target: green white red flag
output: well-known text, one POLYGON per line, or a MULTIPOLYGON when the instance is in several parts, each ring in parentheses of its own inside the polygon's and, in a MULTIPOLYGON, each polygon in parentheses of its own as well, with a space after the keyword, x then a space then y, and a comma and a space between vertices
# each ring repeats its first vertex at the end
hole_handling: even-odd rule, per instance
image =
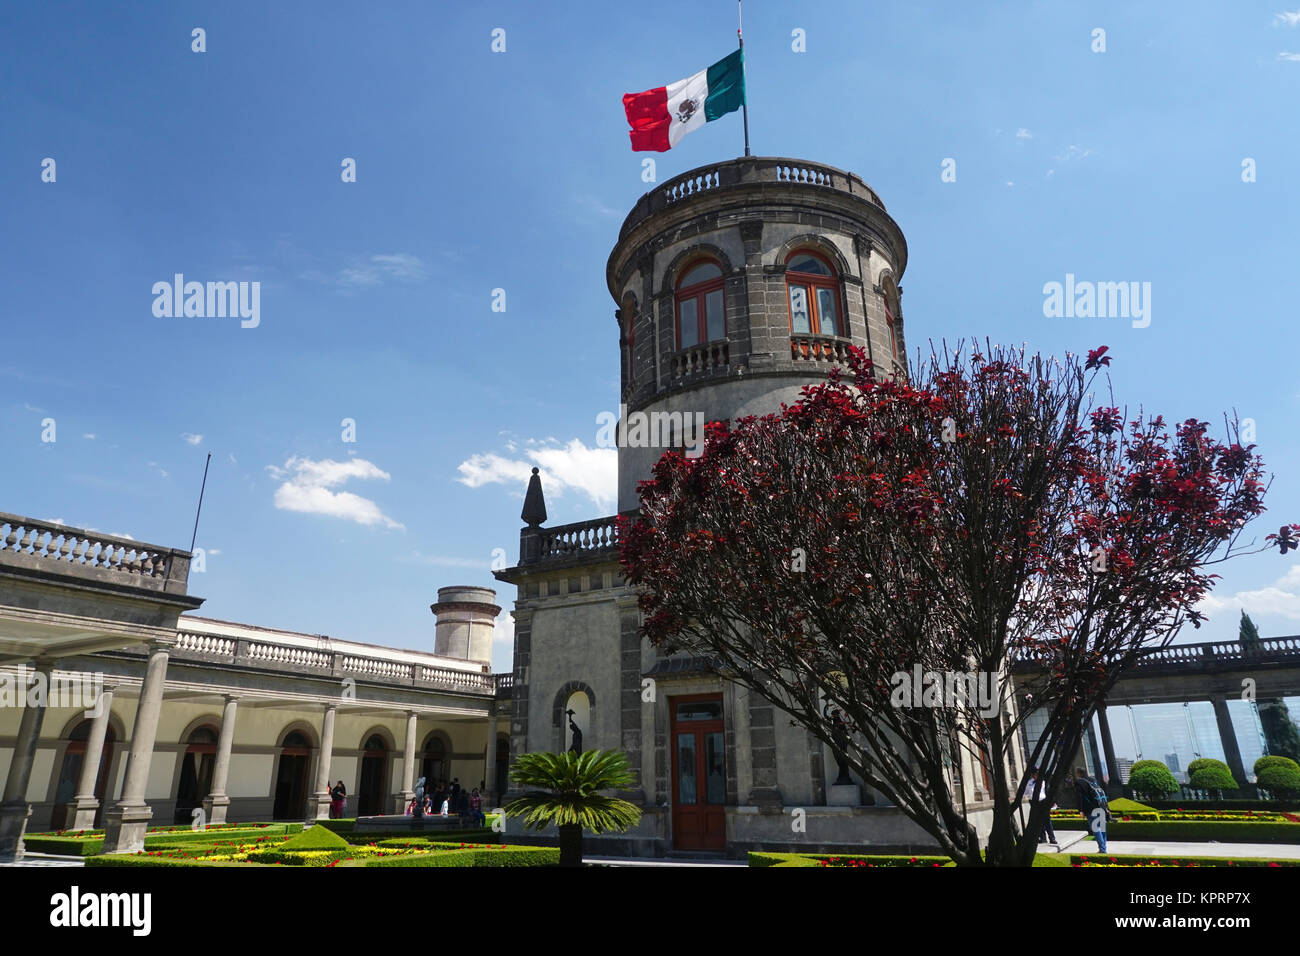
POLYGON ((713 120, 742 107, 746 103, 742 48, 704 70, 669 85, 640 93, 624 94, 623 101, 630 128, 629 134, 633 151, 668 151, 686 134, 713 120))

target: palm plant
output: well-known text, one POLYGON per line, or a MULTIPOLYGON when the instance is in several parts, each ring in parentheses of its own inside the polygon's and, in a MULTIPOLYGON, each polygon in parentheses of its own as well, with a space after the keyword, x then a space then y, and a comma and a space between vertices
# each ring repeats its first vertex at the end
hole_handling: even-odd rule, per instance
POLYGON ((615 750, 589 750, 580 754, 572 752, 559 753, 539 752, 520 755, 510 776, 520 786, 535 788, 510 801, 503 809, 509 816, 523 816, 526 829, 540 830, 552 823, 559 829, 560 866, 582 866, 582 832, 623 831, 638 822, 642 811, 634 804, 621 798, 604 796, 597 791, 628 788, 635 782, 626 754, 615 750))

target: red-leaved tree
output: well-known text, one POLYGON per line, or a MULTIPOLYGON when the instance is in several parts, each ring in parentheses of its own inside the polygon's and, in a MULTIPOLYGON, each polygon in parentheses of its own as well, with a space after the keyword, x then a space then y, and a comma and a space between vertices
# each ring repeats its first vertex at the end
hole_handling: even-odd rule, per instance
POLYGON ((628 580, 641 588, 644 633, 656 646, 717 657, 725 676, 770 701, 842 753, 848 765, 925 830, 960 865, 1029 865, 1051 801, 1033 801, 1027 820, 1019 809, 1026 783, 1024 762, 1038 766, 1053 791, 1065 778, 1087 722, 1113 682, 1145 649, 1169 643, 1213 585, 1208 566, 1235 554, 1244 525, 1263 510, 1262 463, 1229 422, 1226 441, 1210 438, 1205 423, 1190 419, 1172 428, 1161 419, 1092 405, 1089 392, 1109 358, 1104 347, 1064 363, 999 347, 949 353, 944 346, 907 381, 878 380, 856 349, 848 381, 836 374, 777 415, 711 424, 702 456, 665 455, 640 490, 640 513, 621 528, 622 560, 628 580), (1027 690, 1044 723, 1032 752, 1017 763, 1015 741, 1029 708, 1014 704, 1010 668, 1023 660, 1040 665, 1027 690), (966 809, 973 797, 963 751, 982 767, 992 811, 991 832, 983 849, 966 809), (947 676, 946 690, 917 699, 908 692, 916 674, 947 676), (839 710, 849 735, 836 743, 833 709, 839 710))

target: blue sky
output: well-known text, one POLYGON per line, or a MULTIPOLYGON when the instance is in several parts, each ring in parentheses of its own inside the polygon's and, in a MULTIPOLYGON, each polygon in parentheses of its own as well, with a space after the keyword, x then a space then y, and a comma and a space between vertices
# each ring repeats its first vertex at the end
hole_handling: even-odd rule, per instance
MULTIPOLYGON (((514 560, 526 469, 543 467, 552 524, 613 512, 612 453, 596 449, 596 414, 617 408, 618 336, 603 269, 623 216, 647 186, 628 143, 620 96, 684 78, 735 46, 735 4, 664 1, 653 9, 593 2, 491 3, 59 3, 8 5, 0 13, 0 77, 8 94, 0 140, 4 344, 0 348, 0 509, 187 547, 206 453, 214 455, 198 542, 209 556, 190 584, 211 616, 397 646, 431 649, 435 589, 448 584, 489 584, 493 548, 514 560), (260 281, 260 325, 242 329, 237 319, 156 318, 151 287, 178 272, 195 281, 260 281), (206 29, 206 53, 191 52, 192 28, 206 29), (357 182, 340 181, 343 158, 356 159, 357 182), (43 158, 56 160, 56 182, 41 182, 43 158), (41 442, 43 418, 55 419, 57 441, 41 442), (356 420, 356 442, 342 442, 342 419, 356 420), (506 52, 491 52, 493 29, 505 29, 506 52), (506 311, 492 311, 492 290, 505 289, 506 311)), ((1300 14, 1284 3, 824 3, 750 3, 744 14, 753 152, 807 158, 856 171, 878 191, 910 242, 903 303, 910 346, 975 334, 1056 354, 1109 344, 1116 397, 1131 407, 1219 421, 1225 409, 1254 420, 1259 448, 1276 477, 1260 536, 1297 517, 1295 332, 1300 14), (1044 318, 1043 286, 1070 273, 1083 280, 1151 282, 1151 325, 1138 329, 1125 319, 1044 318), (957 181, 941 182, 943 159, 956 159, 957 181), (1105 29, 1106 52, 1092 52, 1094 28, 1105 29), (806 53, 792 51, 793 30, 805 31, 806 53), (1241 181, 1249 157, 1258 181, 1241 181)), ((1300 572, 1274 552, 1228 564, 1207 625, 1184 639, 1233 639, 1243 603, 1267 636, 1300 632, 1300 572)), ((742 152, 738 114, 693 133, 658 160, 658 180, 742 152)), ((494 669, 509 670, 508 632, 503 630, 494 669)))

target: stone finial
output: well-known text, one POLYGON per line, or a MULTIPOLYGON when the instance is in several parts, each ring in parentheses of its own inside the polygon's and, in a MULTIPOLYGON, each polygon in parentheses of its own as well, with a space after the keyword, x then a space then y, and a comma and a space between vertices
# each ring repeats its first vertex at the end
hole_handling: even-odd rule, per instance
POLYGON ((538 468, 534 466, 529 482, 521 515, 521 519, 530 527, 538 527, 547 520, 547 513, 538 468))

